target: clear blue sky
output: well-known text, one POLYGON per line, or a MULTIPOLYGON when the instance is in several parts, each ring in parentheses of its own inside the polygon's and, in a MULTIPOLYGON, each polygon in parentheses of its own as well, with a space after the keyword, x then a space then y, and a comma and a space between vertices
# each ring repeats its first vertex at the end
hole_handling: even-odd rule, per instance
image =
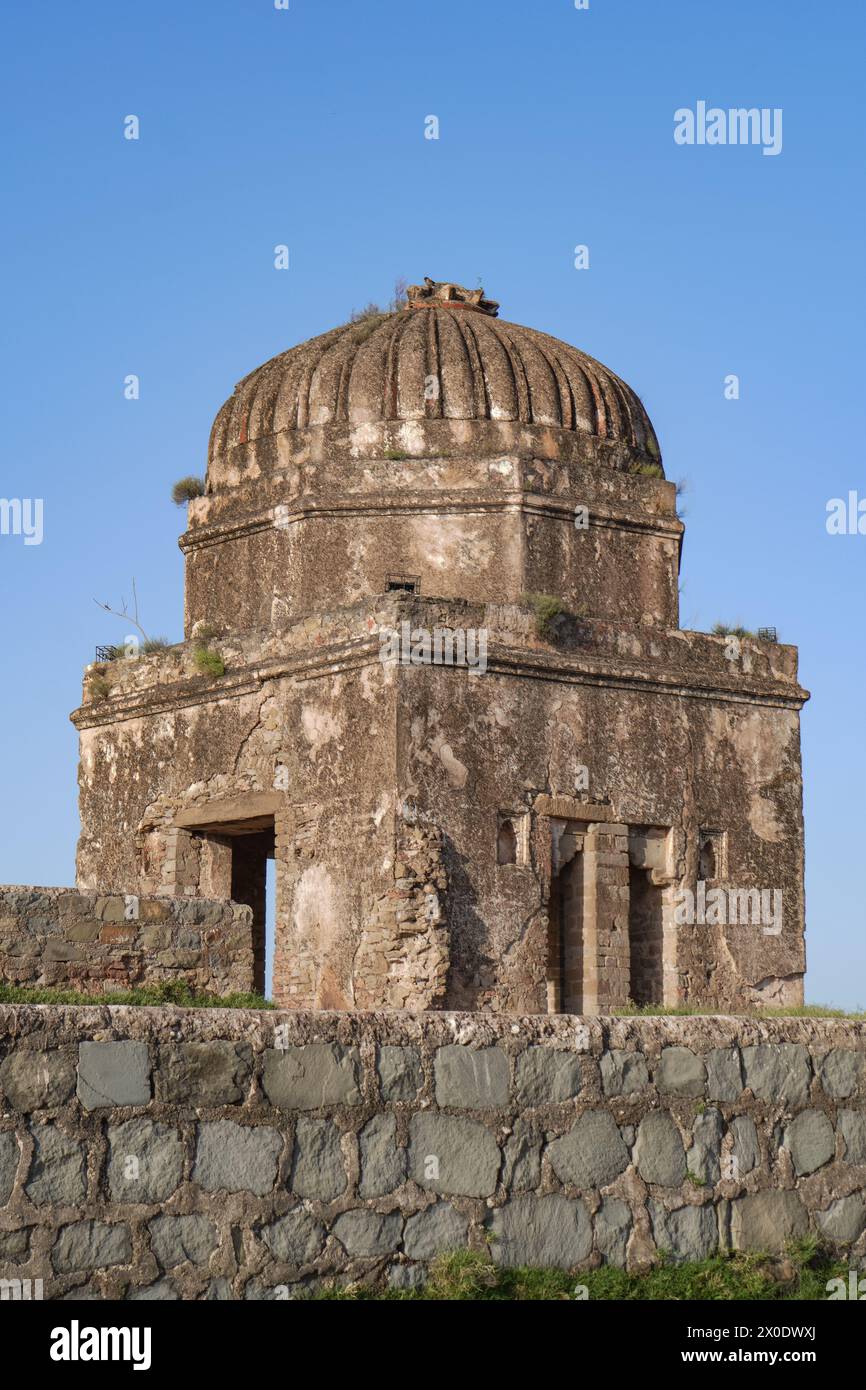
POLYGON ((862 0, 594 1, 582 12, 569 0, 418 4, 292 0, 287 12, 264 0, 90 4, 20 5, 3 17, 4 421, 0 496, 45 499, 43 545, 0 536, 4 678, 0 687, 0 882, 72 883, 76 834, 76 734, 67 719, 95 644, 122 636, 121 625, 95 609, 93 596, 116 602, 135 574, 146 626, 175 640, 181 636, 182 566, 176 540, 184 519, 167 498, 177 476, 203 471, 210 420, 239 377, 276 352, 344 320, 353 307, 389 296, 395 276, 481 281, 507 318, 549 330, 598 356, 639 390, 657 427, 669 476, 689 478, 682 625, 707 629, 718 618, 778 627, 781 638, 800 644, 802 682, 814 692, 803 718, 807 830, 808 998, 866 1006, 863 858, 864 537, 826 535, 826 501, 866 485, 863 449, 863 63, 866 17, 862 0), (674 110, 697 104, 783 108, 783 150, 774 158, 755 147, 680 147, 673 142, 674 110), (275 244, 290 246, 290 270, 273 269, 275 244), (590 270, 573 269, 575 244, 590 246, 590 270), (140 375, 140 400, 123 399, 126 374, 140 375), (740 400, 723 398, 726 374, 740 376, 740 400), (123 139, 123 119, 140 117, 140 141, 123 139), (424 139, 425 116, 439 116, 440 140, 424 139))

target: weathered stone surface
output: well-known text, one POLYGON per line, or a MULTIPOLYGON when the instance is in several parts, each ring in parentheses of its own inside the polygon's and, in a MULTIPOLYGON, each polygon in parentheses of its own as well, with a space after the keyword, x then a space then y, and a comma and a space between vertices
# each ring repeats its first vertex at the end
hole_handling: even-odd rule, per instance
POLYGON ((681 1136, 674 1121, 667 1112, 655 1110, 648 1113, 641 1121, 636 1139, 634 1157, 641 1178, 648 1183, 669 1187, 678 1187, 685 1179, 687 1164, 681 1136))
POLYGON ((802 1103, 807 1099, 811 1077, 811 1067, 807 1048, 801 1044, 778 1043, 749 1046, 742 1048, 745 1087, 751 1089, 756 1098, 769 1102, 802 1103))
POLYGON ((364 1126, 359 1137, 361 1172, 359 1190, 362 1197, 373 1197, 390 1193, 405 1180, 407 1164, 407 1150, 396 1143, 396 1120, 394 1115, 376 1115, 364 1126))
POLYGON ((703 1060, 689 1049, 681 1046, 672 1046, 662 1049, 660 1062, 656 1075, 656 1083, 660 1092, 678 1095, 696 1097, 704 1094, 706 1086, 706 1070, 703 1060))
POLYGON ((608 1196, 604 1198, 595 1216, 595 1232, 597 1248, 604 1255, 606 1263, 619 1267, 625 1267, 628 1238, 632 1227, 632 1213, 627 1203, 617 1198, 608 1196))
POLYGON ((659 1250, 666 1252, 675 1262, 700 1261, 715 1253, 718 1243, 718 1231, 715 1211, 712 1205, 698 1206, 685 1206, 669 1212, 660 1202, 650 1200, 649 1209, 655 1243, 659 1250))
POLYGON ((403 1243, 404 1252, 413 1260, 430 1260, 438 1254, 460 1249, 465 1247, 468 1219, 456 1211, 449 1203, 440 1201, 412 1216, 406 1222, 403 1243))
POLYGON ((216 1121, 199 1124, 192 1180, 208 1191, 236 1191, 249 1190, 261 1197, 273 1190, 277 1172, 277 1162, 284 1142, 279 1132, 268 1126, 245 1127, 230 1121, 216 1121))
POLYGON ((423 1084, 423 1073, 420 1054, 417 1048, 398 1045, 386 1045, 377 1047, 377 1069, 383 1097, 386 1102, 411 1101, 416 1098, 423 1084))
POLYGON ((756 1167, 760 1159, 760 1152, 756 1128, 751 1118, 747 1116, 737 1116, 732 1119, 729 1126, 732 1136, 731 1153, 735 1161, 730 1172, 725 1172, 724 1176, 736 1179, 746 1175, 756 1167))
POLYGON ((782 1251, 788 1242, 805 1235, 808 1229, 808 1215, 800 1197, 796 1192, 767 1190, 737 1198, 731 1204, 731 1237, 734 1248, 738 1249, 776 1253, 782 1251))
POLYGON ((580 1116, 567 1134, 553 1141, 547 1149, 553 1169, 562 1182, 584 1189, 598 1188, 612 1182, 629 1164, 629 1155, 613 1117, 607 1111, 591 1110, 580 1116))
POLYGON ((84 1220, 62 1227, 57 1237, 51 1256, 54 1269, 59 1274, 70 1273, 79 1270, 95 1269, 130 1263, 132 1256, 132 1243, 128 1226, 124 1224, 108 1224, 100 1221, 84 1220))
POLYGON ((346 1188, 347 1180, 339 1131, 332 1121, 301 1116, 297 1123, 291 1181, 292 1191, 299 1196, 327 1201, 339 1197, 346 1188))
POLYGON ((14 1264, 25 1261, 28 1257, 30 1248, 30 1231, 26 1229, 22 1229, 15 1231, 0 1231, 0 1269, 5 1264, 14 1264))
POLYGON ((343 1213, 333 1222, 332 1233, 341 1243, 349 1255, 355 1257, 372 1257, 394 1252, 399 1246, 403 1220, 399 1211, 382 1214, 369 1210, 360 1209, 343 1213))
POLYGON ((72 1205, 83 1200, 86 1192, 85 1175, 85 1148, 54 1125, 33 1125, 34 1150, 25 1191, 33 1204, 56 1203, 72 1205))
POLYGON ((357 1105, 362 1100, 358 1086, 359 1060, 356 1048, 346 1049, 337 1044, 323 1043, 309 1043, 302 1047, 290 1047, 284 1050, 272 1049, 265 1053, 263 1084, 266 1095, 273 1105, 288 1109, 308 1110, 330 1105, 357 1105))
POLYGON ((179 1297, 174 1285, 170 1280, 162 1279, 151 1285, 131 1291, 128 1296, 130 1301, 177 1301, 179 1297))
POLYGON ((580 1062, 577 1056, 571 1053, 538 1046, 530 1046, 517 1057, 515 1068, 515 1101, 520 1108, 534 1107, 566 1101, 577 1095, 581 1084, 580 1062))
POLYGON ((705 1183, 712 1185, 719 1181, 720 1173, 721 1147, 725 1127, 720 1112, 714 1108, 710 1108, 696 1118, 693 1128, 693 1142, 687 1154, 688 1171, 705 1183))
POLYGON ((188 1261, 193 1264, 204 1264, 217 1246, 218 1234, 215 1225, 202 1214, 176 1215, 163 1214, 153 1219, 149 1224, 153 1252, 162 1268, 169 1269, 188 1261))
POLYGON ((539 1185, 541 1177, 541 1140, 519 1123, 515 1128, 515 1132, 507 1138, 504 1148, 504 1158, 502 1174, 502 1182, 509 1191, 516 1192, 535 1188, 539 1185))
POLYGON ((416 1265, 401 1263, 395 1263, 388 1267, 387 1276, 388 1287, 405 1290, 420 1287, 425 1281, 425 1272, 423 1268, 416 1265))
POLYGON ((475 1049, 457 1045, 450 1045, 438 1049, 434 1061, 436 1100, 441 1107, 473 1110, 501 1108, 507 1105, 509 1100, 509 1067, 507 1055, 498 1047, 475 1049))
POLYGON ((0 1206, 6 1205, 13 1190, 20 1157, 20 1149, 14 1131, 0 1131, 0 1206))
POLYGON ((649 1084, 649 1075, 646 1059, 643 1053, 612 1049, 602 1055, 600 1065, 602 1083, 604 1094, 610 1096, 636 1094, 649 1084))
POLYGON ((261 1228, 261 1237, 276 1259, 294 1266, 308 1264, 318 1256, 324 1244, 325 1228, 305 1207, 296 1207, 277 1220, 261 1228))
POLYGON ((74 1091, 76 1082, 75 1059, 70 1051, 56 1049, 46 1052, 17 1048, 0 1063, 0 1089, 14 1109, 25 1112, 62 1105, 68 1100, 74 1091))
POLYGON ((801 1112, 787 1127, 785 1134, 785 1145, 789 1148, 796 1173, 801 1176, 812 1173, 830 1160, 835 1153, 835 1136, 832 1124, 824 1112, 811 1109, 801 1112))
POLYGON ((494 1192, 500 1164, 500 1150, 492 1134, 484 1125, 470 1119, 426 1113, 413 1115, 410 1127, 410 1175, 421 1187, 446 1194, 485 1197, 494 1192))
POLYGON ((572 1200, 556 1194, 540 1197, 528 1194, 516 1197, 494 1212, 491 1223, 493 1237, 492 1256, 496 1263, 509 1267, 521 1266, 574 1268, 588 1258, 592 1245, 592 1228, 583 1200, 572 1200))
POLYGON ((845 1142, 845 1157, 850 1164, 866 1164, 866 1114, 859 1112, 847 1110, 841 1110, 838 1115, 838 1127, 845 1142))
POLYGON ((819 1071, 822 1086, 827 1093, 836 1099, 847 1099, 855 1093, 863 1082, 864 1072, 864 1054, 848 1049, 834 1049, 829 1051, 820 1064, 819 1071))
POLYGON ((862 1193, 854 1193, 831 1202, 827 1209, 816 1213, 816 1220, 821 1233, 833 1241, 842 1244, 854 1244, 866 1227, 866 1201, 862 1193))
POLYGON ((721 1101, 733 1101, 738 1100, 743 1091, 742 1062, 739 1047, 710 1049, 704 1056, 707 1073, 707 1095, 710 1100, 721 1101))
POLYGON ((81 1042, 79 1048, 77 1093, 82 1105, 89 1110, 106 1107, 145 1105, 151 1100, 150 1066, 147 1045, 132 1041, 113 1041, 109 1042, 81 1042))
POLYGON ((157 1099, 201 1106, 215 1106, 241 1102, 248 1092, 252 1070, 252 1051, 248 1044, 236 1044, 225 1041, 165 1045, 159 1051, 159 1067, 155 1078, 157 1099))
POLYGON ((176 1128, 139 1117, 108 1128, 107 1134, 109 1151, 108 1183, 111 1199, 119 1203, 165 1201, 179 1186, 183 1173, 183 1147, 176 1128))

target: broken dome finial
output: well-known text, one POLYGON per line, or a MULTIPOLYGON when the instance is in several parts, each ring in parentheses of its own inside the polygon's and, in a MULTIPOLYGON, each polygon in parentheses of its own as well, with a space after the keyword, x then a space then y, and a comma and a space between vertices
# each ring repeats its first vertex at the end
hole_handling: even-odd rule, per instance
POLYGON ((498 316, 499 303, 485 298, 483 288, 472 290, 452 282, 437 282, 426 276, 423 285, 409 285, 406 292, 406 309, 426 308, 445 304, 449 307, 474 310, 493 316, 498 316))

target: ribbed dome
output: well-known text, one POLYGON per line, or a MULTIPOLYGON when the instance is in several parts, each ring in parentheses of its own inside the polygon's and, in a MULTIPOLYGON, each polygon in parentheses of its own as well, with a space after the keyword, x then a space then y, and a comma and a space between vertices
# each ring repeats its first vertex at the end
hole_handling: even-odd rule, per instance
POLYGON ((208 460, 223 455, 234 446, 284 432, 338 424, 350 427, 396 421, 445 420, 511 421, 584 433, 658 459, 659 451, 653 427, 638 397, 627 384, 594 359, 548 334, 497 319, 495 306, 479 292, 428 280, 428 288, 412 286, 404 309, 347 323, 279 354, 243 379, 215 418, 208 460))

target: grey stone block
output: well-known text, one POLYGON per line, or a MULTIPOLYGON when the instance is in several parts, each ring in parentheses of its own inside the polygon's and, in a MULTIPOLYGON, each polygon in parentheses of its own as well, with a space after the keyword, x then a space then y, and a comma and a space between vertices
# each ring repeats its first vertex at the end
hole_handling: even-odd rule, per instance
POLYGON ((396 1263, 389 1266, 387 1274, 388 1287, 396 1289, 407 1290, 419 1287, 424 1284, 426 1276, 424 1268, 421 1266, 402 1263, 396 1263))
POLYGON ((731 1235, 733 1247, 737 1249, 774 1253, 782 1252, 789 1241, 805 1236, 809 1225, 808 1215, 797 1192, 772 1190, 748 1195, 733 1200, 731 1204, 731 1235))
POLYGON ((83 1146, 52 1125, 32 1125, 34 1150, 25 1191, 33 1204, 59 1203, 70 1205, 83 1201, 86 1195, 85 1172, 85 1152, 83 1146))
POLYGON ((835 1242, 842 1244, 853 1244, 859 1237, 866 1226, 866 1201, 861 1193, 854 1193, 830 1203, 826 1210, 815 1213, 817 1224, 822 1233, 835 1242))
POLYGON ((5 1264, 16 1264, 26 1261, 29 1255, 30 1245, 30 1231, 25 1229, 10 1231, 0 1231, 0 1269, 5 1264))
POLYGON ((393 1115, 381 1114, 373 1117, 363 1128, 359 1137, 361 1174, 359 1192, 362 1197, 374 1197, 389 1193, 402 1184, 406 1177, 407 1155, 406 1149, 396 1144, 396 1120, 393 1115))
POLYGON ((71 1052, 57 1050, 39 1051, 17 1047, 0 1065, 0 1088, 13 1108, 26 1113, 63 1104, 71 1097, 75 1088, 75 1059, 71 1052))
POLYGON ((625 1266, 628 1240, 632 1225, 632 1216, 628 1204, 620 1199, 608 1196, 604 1198, 595 1216, 595 1226, 596 1244, 606 1263, 621 1268, 625 1266))
POLYGON ((415 1047, 391 1045, 381 1045, 377 1052, 377 1068, 384 1100, 389 1102, 400 1101, 410 1101, 416 1099, 423 1083, 423 1072, 420 1054, 415 1047))
POLYGON ((504 1147, 503 1184, 509 1192, 514 1192, 536 1188, 540 1183, 541 1175, 541 1140, 518 1123, 513 1134, 508 1137, 504 1147))
POLYGON ((8 1202, 14 1188, 20 1156, 20 1149, 15 1133, 9 1130, 0 1131, 0 1207, 8 1202))
POLYGON ((591 1110, 580 1116, 567 1134, 551 1142, 547 1152, 555 1172, 562 1182, 584 1189, 598 1188, 610 1183, 625 1170, 629 1163, 629 1154, 615 1121, 609 1111, 591 1110))
POLYGON ((203 1301, 233 1301, 234 1296, 232 1292, 230 1283, 228 1279, 221 1277, 210 1281, 203 1297, 203 1301))
POLYGON ((498 1047, 475 1049, 458 1045, 448 1045, 437 1049, 434 1064, 436 1099, 439 1106, 473 1110, 502 1108, 508 1105, 510 1097, 508 1056, 498 1047))
POLYGON ((696 1119, 693 1128, 693 1143, 687 1154, 688 1170, 706 1184, 714 1185, 719 1181, 720 1175, 721 1145, 724 1132, 724 1125, 720 1112, 711 1107, 696 1119))
POLYGON ((159 1066, 155 1077, 157 1100, 203 1106, 214 1106, 242 1102, 248 1093, 252 1074, 252 1048, 247 1044, 218 1041, 164 1045, 159 1049, 159 1066))
POLYGON ((447 1194, 482 1197, 491 1196, 495 1188, 501 1159, 499 1147, 493 1135, 484 1125, 469 1119, 426 1113, 413 1115, 410 1126, 410 1174, 417 1183, 426 1189, 447 1194))
POLYGON ((332 1121, 302 1116, 297 1123, 294 1149, 291 1188, 298 1196, 329 1201, 339 1196, 346 1190, 347 1178, 342 1152, 340 1132, 332 1121))
POLYGON ((592 1248, 592 1228, 584 1202, 555 1194, 540 1197, 527 1193, 512 1199, 494 1213, 491 1223, 493 1237, 492 1256, 496 1263, 508 1267, 527 1265, 535 1267, 573 1268, 587 1259, 592 1248))
POLYGON ((218 1244, 217 1228, 203 1214, 175 1215, 162 1214, 150 1222, 151 1247, 162 1269, 170 1269, 183 1263, 204 1264, 218 1244))
POLYGON ((787 1127, 785 1134, 785 1145, 790 1151, 795 1170, 799 1177, 815 1171, 829 1161, 835 1154, 835 1136, 832 1124, 824 1112, 814 1109, 801 1111, 787 1127))
POLYGON ((107 1134, 109 1151, 108 1183, 111 1200, 122 1203, 163 1202, 176 1191, 183 1177, 183 1146, 176 1128, 138 1116, 119 1125, 109 1126, 107 1134))
POLYGON ((714 1207, 710 1204, 703 1206, 687 1206, 668 1212, 661 1203, 651 1199, 649 1206, 654 1241, 659 1250, 667 1252, 674 1262, 696 1262, 708 1258, 717 1251, 718 1244, 718 1225, 714 1207))
POLYGON ((314 1260, 321 1252, 325 1239, 325 1230, 322 1224, 303 1207, 296 1207, 277 1220, 261 1229, 261 1237, 276 1259, 294 1266, 304 1265, 314 1260))
POLYGON ((649 1084, 649 1075, 646 1059, 643 1053, 611 1048, 601 1056, 600 1069, 603 1090, 605 1095, 624 1095, 637 1093, 649 1084))
POLYGON ((707 1095, 710 1100, 721 1101, 733 1101, 739 1098, 743 1090, 742 1063, 739 1047, 712 1049, 703 1056, 707 1072, 707 1095))
POLYGON ((855 1093, 862 1082, 864 1074, 864 1054, 848 1049, 832 1049, 823 1059, 819 1068, 821 1083, 825 1091, 835 1099, 846 1099, 855 1093))
POLYGON ((456 1211, 449 1203, 440 1201, 407 1219, 402 1247, 410 1258, 417 1260, 429 1260, 439 1254, 465 1248, 469 1220, 456 1211))
POLYGON ((62 1227, 55 1242, 51 1257, 54 1270, 60 1275, 80 1270, 96 1269, 129 1263, 132 1258, 132 1243, 128 1227, 124 1224, 109 1224, 97 1221, 84 1220, 62 1227))
POLYGON ((770 1102, 803 1103, 808 1097, 811 1078, 811 1062, 807 1048, 800 1044, 779 1043, 748 1046, 742 1049, 745 1086, 751 1090, 756 1098, 770 1102))
POLYGON ((656 1083, 659 1090, 664 1093, 692 1097, 702 1096, 706 1089, 706 1068, 702 1059, 688 1048, 681 1046, 670 1046, 662 1049, 659 1066, 656 1073, 656 1083))
POLYGON ((866 1164, 866 1114, 849 1110, 841 1110, 837 1118, 838 1128, 842 1135, 845 1143, 845 1158, 848 1163, 857 1165, 866 1164))
POLYGON ((355 1257, 372 1257, 395 1252, 399 1245, 403 1222, 402 1214, 397 1210, 384 1215, 369 1210, 359 1209, 341 1213, 334 1222, 331 1231, 344 1247, 348 1255, 355 1257))
POLYGON ((272 1048, 265 1053, 263 1084, 265 1093, 272 1104, 281 1108, 303 1110, 316 1109, 324 1106, 361 1104, 361 1098, 358 1081, 360 1064, 357 1048, 346 1048, 334 1043, 310 1043, 281 1050, 272 1048))
POLYGON ((272 1192, 276 1180, 278 1160, 283 1144, 282 1136, 276 1129, 267 1126, 245 1127, 230 1121, 217 1121, 199 1124, 192 1180, 208 1191, 250 1191, 260 1197, 272 1192))
POLYGON ((579 1058, 572 1053, 532 1044, 518 1056, 515 1067, 515 1101, 520 1108, 535 1107, 569 1100, 578 1094, 581 1082, 579 1058))
POLYGON ((729 1126, 733 1139, 731 1152, 735 1161, 730 1172, 726 1171, 724 1175, 737 1179, 746 1175, 756 1167, 760 1159, 760 1151, 756 1127, 749 1116, 739 1116, 732 1119, 729 1126))
POLYGON ((682 1139, 675 1123, 669 1114, 663 1111, 650 1111, 640 1122, 635 1147, 635 1160, 640 1176, 645 1182, 667 1187, 678 1187, 685 1179, 687 1168, 682 1139))
POLYGON ((141 1042, 119 1041, 115 1042, 81 1042, 79 1048, 77 1093, 82 1105, 89 1110, 106 1107, 143 1105, 151 1100, 150 1066, 147 1045, 141 1042))
POLYGON ((180 1297, 171 1281, 164 1279, 143 1288, 136 1289, 128 1294, 129 1301, 178 1301, 180 1297))

